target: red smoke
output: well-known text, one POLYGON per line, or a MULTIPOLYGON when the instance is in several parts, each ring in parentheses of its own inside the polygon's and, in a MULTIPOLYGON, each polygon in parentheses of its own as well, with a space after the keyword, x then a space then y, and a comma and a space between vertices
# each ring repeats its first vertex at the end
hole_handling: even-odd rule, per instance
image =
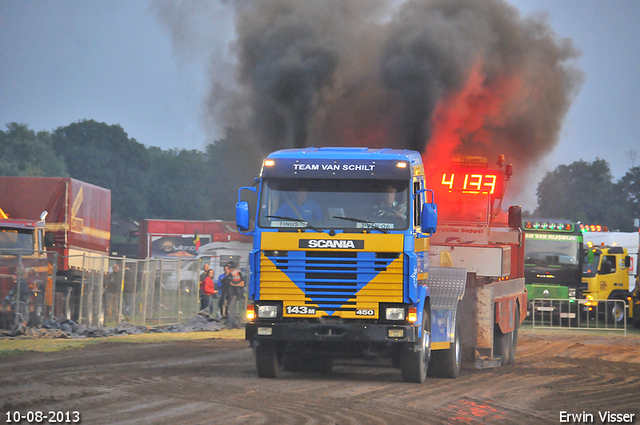
POLYGON ((514 75, 506 75, 488 79, 482 68, 480 61, 477 61, 470 71, 466 83, 461 90, 445 97, 437 103, 431 122, 432 133, 423 155, 423 160, 428 168, 434 168, 432 164, 449 164, 453 154, 486 156, 492 165, 499 154, 505 154, 509 158, 508 146, 504 146, 491 132, 505 123, 513 113, 509 109, 520 102, 522 85, 520 79, 514 75))

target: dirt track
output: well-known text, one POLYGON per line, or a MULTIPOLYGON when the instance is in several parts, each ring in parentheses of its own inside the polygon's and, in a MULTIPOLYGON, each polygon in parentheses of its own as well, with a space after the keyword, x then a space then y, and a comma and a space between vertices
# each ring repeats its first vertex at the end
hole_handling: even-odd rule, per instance
POLYGON ((0 358, 0 411, 4 422, 7 411, 79 411, 83 424, 188 424, 205 423, 228 424, 367 424, 493 423, 560 424, 560 412, 593 414, 595 423, 601 423, 597 412, 634 413, 634 423, 640 423, 640 337, 534 335, 521 333, 518 350, 518 363, 512 366, 482 370, 465 369, 457 380, 428 378, 425 385, 402 383, 399 370, 380 366, 337 362, 331 375, 285 373, 281 380, 257 379, 251 350, 243 340, 211 339, 152 344, 111 343, 52 353, 36 353, 0 358))

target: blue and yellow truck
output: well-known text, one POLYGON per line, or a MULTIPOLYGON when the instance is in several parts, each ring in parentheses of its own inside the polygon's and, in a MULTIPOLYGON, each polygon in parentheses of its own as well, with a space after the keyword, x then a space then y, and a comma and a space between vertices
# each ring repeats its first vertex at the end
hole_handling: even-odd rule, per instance
POLYGON ((519 210, 514 208, 509 219, 511 229, 506 222, 493 243, 490 229, 498 222, 498 177, 502 183, 505 171, 492 172, 463 170, 471 181, 454 183, 454 174, 443 175, 438 191, 465 197, 469 188, 472 196, 490 209, 488 213, 472 214, 471 222, 453 220, 446 228, 436 250, 432 241, 439 231, 437 197, 427 183, 421 154, 415 151, 387 149, 314 147, 276 151, 265 159, 255 186, 240 188, 235 218, 241 232, 253 235, 249 279, 246 336, 254 349, 259 377, 278 377, 282 370, 330 372, 335 358, 367 358, 388 359, 390 365, 400 368, 404 381, 422 383, 428 375, 457 378, 466 349, 477 366, 514 362, 518 327, 526 310, 524 280, 515 276, 522 244, 519 210), (479 236, 478 242, 447 239, 448 233, 465 232, 479 236), (255 216, 243 196, 248 192, 258 194, 255 216), (497 261, 496 267, 484 274, 490 262, 497 261), (493 177, 478 180, 479 173, 493 177), (493 250, 482 256, 482 247, 493 250))

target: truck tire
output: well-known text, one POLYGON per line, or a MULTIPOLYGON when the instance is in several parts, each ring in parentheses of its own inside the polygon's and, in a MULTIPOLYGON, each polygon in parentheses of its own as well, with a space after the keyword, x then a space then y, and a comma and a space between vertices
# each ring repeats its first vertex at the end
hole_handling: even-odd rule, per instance
POLYGON ((431 327, 430 325, 431 319, 429 310, 425 310, 422 315, 422 323, 420 337, 416 343, 408 347, 404 347, 400 353, 400 364, 403 381, 415 383, 424 383, 426 379, 431 353, 431 337, 430 333, 431 327))
MULTIPOLYGON (((608 324, 624 325, 626 311, 625 307, 623 303, 625 300, 621 300, 622 302, 617 302, 613 301, 607 303, 607 313, 606 311, 607 316, 608 324)), ((615 298, 611 300, 616 300, 615 298)))
POLYGON ((277 344, 274 342, 269 341, 256 344, 255 351, 256 363, 258 376, 262 378, 278 378, 282 371, 282 356, 277 344))
POLYGON ((520 324, 520 309, 521 308, 517 307, 514 319, 514 329, 511 334, 512 334, 510 350, 509 351, 508 362, 507 364, 511 365, 516 363, 516 354, 518 338, 518 331, 520 324))
POLYGON ((494 337, 494 355, 497 355, 501 357, 501 366, 506 366, 509 362, 510 353, 512 348, 513 338, 513 333, 511 332, 504 333, 500 330, 498 326, 495 326, 494 337))
POLYGON ((454 341, 448 350, 436 350, 431 353, 431 361, 428 370, 428 375, 431 376, 441 378, 455 379, 459 376, 461 368, 461 337, 460 324, 456 317, 454 341))
POLYGON ((68 287, 64 293, 63 304, 63 320, 67 320, 78 321, 79 315, 79 300, 75 293, 74 288, 68 287))

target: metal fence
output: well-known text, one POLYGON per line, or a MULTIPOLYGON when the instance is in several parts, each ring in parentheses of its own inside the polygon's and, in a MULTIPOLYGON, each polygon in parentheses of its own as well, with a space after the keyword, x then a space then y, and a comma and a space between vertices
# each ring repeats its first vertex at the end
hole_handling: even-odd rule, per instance
POLYGON ((532 321, 533 333, 537 329, 569 329, 615 331, 623 331, 626 338, 627 328, 628 304, 623 300, 611 299, 597 300, 536 298, 530 303, 529 317, 532 321))
MULTIPOLYGON (((71 319, 82 325, 93 326, 105 325, 112 326, 123 321, 145 326, 173 324, 198 314, 200 304, 199 283, 204 264, 201 260, 181 259, 146 259, 142 260, 94 255, 86 255, 59 258, 55 253, 46 252, 25 254, 21 252, 8 253, 3 251, 0 260, 0 295, 3 301, 0 311, 0 327, 11 328, 19 321, 24 325, 39 326, 46 317, 55 317, 60 321, 71 319), (57 270, 61 260, 73 265, 73 269, 57 270)), ((240 304, 235 314, 241 314, 246 306, 246 301, 240 304)))

